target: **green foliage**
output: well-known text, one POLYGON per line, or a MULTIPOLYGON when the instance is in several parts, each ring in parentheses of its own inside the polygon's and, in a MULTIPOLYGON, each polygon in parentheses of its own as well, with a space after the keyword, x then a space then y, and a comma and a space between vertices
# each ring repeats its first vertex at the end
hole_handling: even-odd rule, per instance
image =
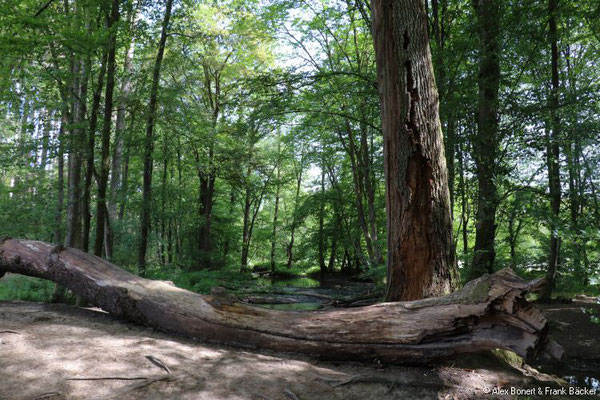
MULTIPOLYGON (((276 275, 320 275, 322 261, 332 272, 352 270, 384 287, 387 268, 372 253, 386 250, 385 182, 377 74, 368 13, 361 13, 359 2, 329 1, 320 2, 227 0, 209 2, 182 0, 175 7, 163 62, 154 143, 150 242, 147 256, 149 276, 205 293, 215 285, 242 286, 250 283, 251 275, 239 273, 245 261, 249 268, 271 270, 271 249, 276 275), (200 238, 210 223, 210 246, 202 246, 200 238), (358 217, 361 207, 366 221, 358 217)), ((551 226, 556 226, 562 242, 557 293, 597 293, 600 270, 600 104, 597 97, 600 87, 600 28, 596 1, 561 1, 557 15, 559 40, 562 204, 559 219, 551 218, 547 197, 546 132, 550 116, 548 105, 550 66, 546 3, 529 0, 502 5, 499 158, 495 183, 501 200, 497 215, 496 268, 511 266, 524 276, 539 277, 545 273, 551 226)), ((37 16, 40 2, 30 0, 0 4, 0 214, 0 235, 54 241, 56 232, 65 238, 70 154, 78 150, 94 153, 98 170, 99 142, 93 149, 73 147, 74 127, 85 132, 108 32, 103 28, 105 1, 85 0, 77 9, 56 0, 37 16), (69 89, 83 74, 74 67, 74 60, 90 60, 87 98, 79 99, 69 89), (80 99, 88 104, 85 121, 60 120, 80 99), (64 204, 59 213, 58 163, 62 153, 64 204)), ((440 2, 439 33, 436 37, 435 15, 429 15, 431 47, 440 101, 440 113, 452 183, 454 235, 461 275, 467 277, 475 243, 478 186, 472 142, 477 130, 478 45, 472 1, 440 2)), ((124 108, 122 184, 109 198, 119 211, 110 221, 114 239, 112 261, 135 272, 139 239, 147 105, 164 3, 142 2, 136 18, 131 13, 138 1, 122 1, 121 20, 117 27, 116 108, 124 108), (127 69, 124 62, 133 39, 133 57, 127 69)), ((28 281, 12 280, 1 286, 5 297, 34 298, 47 290, 28 281)), ((119 142, 112 129, 111 153, 119 142)), ((92 237, 97 212, 92 206, 92 237)), ((92 204, 96 199, 96 185, 92 182, 92 204)))
POLYGON ((54 288, 54 284, 46 280, 10 274, 0 279, 0 300, 16 300, 42 302, 47 302, 51 299, 54 288))
POLYGON ((377 266, 366 271, 360 274, 360 278, 373 281, 379 289, 385 289, 386 282, 387 278, 387 270, 386 266, 382 265, 381 266, 377 266))
POLYGON ((206 269, 197 271, 189 271, 177 270, 167 271, 157 268, 148 271, 148 277, 154 279, 172 281, 176 286, 208 295, 213 287, 224 286, 229 289, 236 289, 242 286, 246 286, 253 282, 251 275, 239 272, 238 268, 223 268, 215 270, 206 269))
POLYGON ((600 313, 599 313, 593 308, 584 308, 583 311, 585 314, 589 314, 590 316, 590 321, 595 324, 600 324, 600 313))

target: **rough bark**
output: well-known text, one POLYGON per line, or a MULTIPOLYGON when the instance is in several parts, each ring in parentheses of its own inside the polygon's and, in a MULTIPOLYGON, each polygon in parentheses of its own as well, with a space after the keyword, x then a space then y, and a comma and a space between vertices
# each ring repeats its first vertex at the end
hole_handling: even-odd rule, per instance
POLYGON ((153 78, 147 115, 144 157, 143 190, 142 201, 141 226, 140 244, 138 254, 138 270, 141 275, 145 274, 146 264, 146 256, 150 223, 152 175, 154 137, 154 131, 161 67, 167 38, 167 34, 172 8, 173 0, 167 0, 166 4, 165 15, 162 24, 161 36, 159 42, 157 55, 153 71, 153 78))
POLYGON ((461 290, 446 296, 417 301, 385 303, 357 308, 312 312, 286 312, 245 305, 219 287, 208 297, 177 288, 168 282, 146 280, 119 268, 102 259, 72 248, 58 247, 44 242, 9 239, 0 244, 0 277, 6 272, 18 273, 52 280, 66 286, 95 305, 121 318, 194 338, 244 347, 255 347, 284 352, 303 353, 328 359, 372 361, 390 363, 425 363, 474 352, 497 348, 509 350, 529 359, 539 355, 561 357, 562 348, 547 338, 548 324, 542 312, 524 299, 527 291, 538 289, 544 280, 525 282, 508 269, 472 281, 461 290))
POLYGON ((386 180, 386 195, 388 246, 388 284, 386 297, 388 301, 409 300, 445 294, 453 290, 458 284, 458 276, 453 252, 452 227, 447 173, 438 107, 438 99, 431 59, 427 29, 427 18, 423 3, 406 0, 385 1, 372 0, 372 15, 384 140, 384 168, 386 180))
POLYGON ((452 107, 450 104, 451 93, 455 86, 452 82, 448 82, 446 73, 448 66, 445 59, 446 43, 449 34, 446 22, 448 11, 448 0, 432 0, 431 2, 433 19, 432 24, 432 30, 435 43, 434 60, 435 60, 434 67, 436 75, 436 81, 440 99, 440 118, 442 127, 445 127, 445 150, 447 166, 451 208, 451 212, 454 213, 454 188, 455 166, 455 147, 456 139, 454 118, 452 114, 452 107))
POLYGON ((499 44, 500 24, 500 0, 475 0, 473 3, 476 10, 480 45, 479 56, 479 98, 477 126, 478 130, 473 140, 473 155, 476 166, 476 173, 478 184, 478 193, 476 225, 476 235, 473 259, 469 277, 473 279, 487 272, 492 272, 494 268, 495 252, 496 213, 499 202, 496 185, 499 141, 498 128, 498 96, 500 76, 500 48, 499 44))

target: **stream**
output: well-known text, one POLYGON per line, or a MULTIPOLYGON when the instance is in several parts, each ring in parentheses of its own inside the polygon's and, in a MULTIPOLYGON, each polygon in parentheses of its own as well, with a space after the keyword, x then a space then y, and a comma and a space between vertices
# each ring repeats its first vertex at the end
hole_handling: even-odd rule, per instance
MULTIPOLYGON (((296 276, 283 278, 264 276, 256 276, 255 284, 241 289, 237 294, 243 301, 251 305, 272 309, 290 311, 308 311, 328 309, 338 306, 348 306, 348 303, 362 297, 369 299, 366 304, 355 304, 360 305, 371 304, 381 299, 381 294, 377 296, 375 284, 367 282, 359 282, 344 278, 329 278, 323 281, 307 276, 296 276)), ((571 386, 593 389, 600 391, 600 380, 597 374, 597 367, 592 367, 585 362, 577 368, 572 363, 576 360, 570 360, 563 365, 544 371, 562 378, 571 386)), ((583 309, 584 321, 589 323, 591 317, 597 316, 589 309, 583 309)), ((568 332, 553 332, 557 335, 566 334, 570 336, 568 332)), ((598 326, 596 321, 590 326, 593 330, 598 326)), ((558 315, 554 317, 562 321, 565 317, 564 313, 561 319, 558 315)), ((578 326, 577 322, 565 326, 578 326)), ((594 333, 590 332, 591 336, 595 337, 594 333)), ((554 322, 554 327, 558 323, 554 322)), ((596 307, 600 306, 597 302, 596 307)))
POLYGON ((291 311, 310 311, 333 307, 334 303, 349 301, 375 292, 375 284, 367 282, 356 282, 351 280, 338 278, 330 278, 322 281, 308 276, 296 276, 283 278, 264 276, 257 276, 256 285, 240 289, 237 295, 245 302, 257 306, 273 309, 291 311))

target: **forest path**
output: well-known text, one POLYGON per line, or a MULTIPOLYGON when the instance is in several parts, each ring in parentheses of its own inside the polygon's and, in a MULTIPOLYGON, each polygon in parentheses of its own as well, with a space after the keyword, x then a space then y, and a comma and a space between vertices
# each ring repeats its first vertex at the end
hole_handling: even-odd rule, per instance
POLYGON ((352 363, 327 363, 299 356, 282 356, 263 352, 259 353, 206 344, 166 334, 117 320, 103 312, 64 305, 21 302, 1 302, 0 310, 0 400, 38 399, 169 399, 244 400, 249 399, 276 400, 341 399, 483 399, 483 389, 499 386, 522 386, 533 383, 515 371, 475 360, 476 369, 460 364, 462 368, 448 365, 432 368, 384 366, 379 367, 352 363), (72 378, 99 378, 147 377, 156 381, 148 385, 145 380, 68 380, 72 378), (354 376, 367 377, 367 381, 335 386, 354 376), (169 376, 160 365, 161 361, 172 372, 169 376), (397 384, 376 381, 387 379, 397 384))

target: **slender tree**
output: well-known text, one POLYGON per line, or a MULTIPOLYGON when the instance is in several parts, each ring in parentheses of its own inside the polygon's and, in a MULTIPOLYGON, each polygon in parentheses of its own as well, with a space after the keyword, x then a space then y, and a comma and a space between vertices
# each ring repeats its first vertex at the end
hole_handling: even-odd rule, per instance
POLYGON ((143 192, 141 216, 141 227, 140 242, 138 256, 138 271, 140 275, 144 275, 146 270, 146 256, 148 241, 148 235, 150 228, 150 219, 152 188, 152 168, 153 164, 154 132, 159 84, 161 68, 167 37, 169 24, 173 2, 173 0, 166 0, 165 14, 162 23, 161 34, 159 42, 158 49, 153 71, 153 78, 150 93, 150 100, 147 113, 144 158, 143 183, 143 192))
POLYGON ((559 104, 559 82, 558 59, 559 55, 558 48, 558 39, 556 17, 556 9, 558 4, 558 0, 549 0, 548 4, 549 22, 549 35, 551 51, 551 88, 549 100, 550 115, 550 130, 546 132, 546 157, 548 172, 550 199, 550 245, 546 278, 547 282, 542 297, 546 301, 550 300, 552 289, 555 283, 559 254, 559 247, 560 239, 558 233, 558 224, 560 209, 561 191, 559 161, 560 155, 559 141, 560 129, 560 119, 558 114, 559 104))
POLYGON ((115 141, 111 164, 110 193, 108 204, 109 216, 110 221, 116 219, 117 213, 117 202, 119 200, 119 192, 121 188, 122 176, 122 162, 124 147, 125 126, 126 118, 126 109, 128 98, 132 90, 133 57, 135 48, 134 32, 134 28, 140 6, 141 6, 141 0, 128 0, 127 5, 127 24, 129 37, 129 41, 123 64, 123 77, 120 84, 120 98, 118 99, 117 110, 115 125, 115 141))
POLYGON ((91 191, 93 178, 95 147, 95 141, 100 104, 106 69, 106 50, 102 56, 100 69, 98 73, 97 81, 92 98, 92 107, 90 111, 89 129, 88 136, 86 170, 84 188, 82 203, 83 211, 82 249, 87 252, 89 249, 89 244, 91 221, 92 218, 90 209, 91 197, 91 191))
POLYGON ((105 234, 107 213, 106 197, 110 163, 109 155, 112 117, 113 97, 115 82, 115 70, 117 26, 119 15, 119 0, 113 0, 112 6, 107 26, 110 32, 108 48, 106 75, 106 83, 103 126, 101 141, 101 152, 100 167, 98 183, 98 191, 96 207, 96 233, 94 247, 94 253, 97 257, 102 255, 105 234))
POLYGON ((478 83, 479 93, 477 127, 477 133, 473 138, 473 154, 476 166, 476 173, 478 184, 476 231, 474 254, 469 276, 470 280, 483 274, 493 272, 495 255, 496 213, 499 201, 496 185, 499 141, 498 124, 498 97, 500 78, 500 48, 499 44, 500 24, 500 0, 475 0, 473 4, 477 15, 477 22, 479 38, 479 79, 478 83))
POLYGON ((274 210, 271 240, 271 244, 270 263, 271 271, 275 271, 276 267, 276 253, 277 231, 278 216, 279 212, 279 207, 281 184, 281 140, 280 135, 278 132, 277 157, 277 164, 276 169, 277 169, 275 186, 276 185, 274 210))
POLYGON ((385 173, 388 240, 388 276, 386 300, 391 301, 418 299, 447 293, 456 288, 458 281, 457 269, 454 261, 449 191, 442 134, 439 116, 438 98, 431 58, 427 29, 427 17, 423 2, 407 0, 372 0, 372 16, 384 142, 384 169, 385 173))

